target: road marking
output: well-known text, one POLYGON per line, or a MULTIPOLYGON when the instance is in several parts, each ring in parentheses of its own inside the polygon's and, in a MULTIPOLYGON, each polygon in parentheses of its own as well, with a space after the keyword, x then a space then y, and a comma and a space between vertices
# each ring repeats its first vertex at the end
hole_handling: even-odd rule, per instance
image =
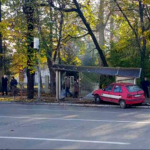
POLYGON ((69 142, 82 143, 86 143, 101 144, 109 144, 124 145, 129 145, 130 143, 117 142, 113 142, 109 141, 111 142, 107 141, 109 142, 105 141, 97 141, 83 140, 79 140, 65 139, 58 139, 44 138, 40 138, 26 137, 12 137, 4 136, 0 136, 0 139, 7 139, 22 140, 33 140, 44 141, 48 141, 63 142, 69 142))
MULTIPOLYGON (((17 110, 32 110, 36 111, 35 110, 39 111, 43 111, 54 112, 52 111, 57 112, 80 112, 78 113, 82 112, 86 112, 91 113, 99 112, 100 114, 100 111, 84 111, 70 110, 56 110, 42 109, 31 109, 33 108, 29 109, 26 109, 22 108, 24 109, 19 108, 19 109, 17 107, 17 110)), ((120 112, 112 112, 106 111, 102 111, 102 113, 119 113, 120 115, 120 112)))
POLYGON ((110 120, 99 120, 85 119, 70 119, 60 118, 56 118, 42 117, 36 117, 30 116, 32 117, 28 116, 0 116, 0 118, 4 118, 17 119, 26 119, 41 120, 52 120, 67 121, 76 121, 91 122, 102 122, 117 123, 130 123, 145 124, 150 124, 150 121, 124 121, 110 120))

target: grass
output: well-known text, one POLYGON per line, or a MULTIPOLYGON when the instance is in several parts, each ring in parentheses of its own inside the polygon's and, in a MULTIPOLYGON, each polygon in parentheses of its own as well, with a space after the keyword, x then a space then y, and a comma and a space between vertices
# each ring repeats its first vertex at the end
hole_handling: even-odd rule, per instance
MULTIPOLYGON (((18 102, 26 102, 31 103, 36 101, 37 100, 37 96, 36 94, 34 99, 27 99, 27 96, 22 96, 22 98, 21 100, 21 96, 15 96, 15 97, 8 95, 10 96, 0 96, 0 102, 15 102, 13 101, 18 102)), ((42 96, 41 94, 41 101, 44 102, 55 102, 56 99, 55 98, 44 95, 42 96)))
POLYGON ((3 102, 9 102, 14 101, 13 97, 0 97, 0 101, 3 102))
MULTIPOLYGON (((23 88, 26 89, 27 89, 27 85, 23 85, 23 88)), ((38 87, 38 85, 36 85, 35 84, 34 89, 37 89, 38 87)), ((20 85, 17 85, 18 88, 20 88, 20 85)), ((44 84, 43 86, 43 90, 45 88, 44 84)))

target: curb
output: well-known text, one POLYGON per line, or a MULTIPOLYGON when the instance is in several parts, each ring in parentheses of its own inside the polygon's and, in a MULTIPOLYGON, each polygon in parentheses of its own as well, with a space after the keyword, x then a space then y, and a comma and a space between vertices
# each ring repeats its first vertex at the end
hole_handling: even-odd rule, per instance
MULTIPOLYGON (((58 103, 60 102, 56 103, 44 103, 40 102, 42 103, 38 102, 27 103, 25 102, 0 102, 0 104, 19 104, 34 105, 52 105, 59 106, 57 105, 62 106, 70 106, 85 107, 98 107, 113 108, 120 108, 120 106, 118 105, 113 105, 107 104, 109 105, 105 104, 81 104, 67 103, 58 103)), ((134 108, 139 108, 150 109, 150 105, 146 105, 148 106, 131 106, 134 108)))

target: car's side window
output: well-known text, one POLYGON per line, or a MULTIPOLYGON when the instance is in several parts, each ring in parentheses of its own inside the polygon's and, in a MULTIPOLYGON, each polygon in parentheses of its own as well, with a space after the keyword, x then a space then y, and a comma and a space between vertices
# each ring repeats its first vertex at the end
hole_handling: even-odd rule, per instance
POLYGON ((109 86, 105 88, 105 91, 111 91, 114 85, 113 84, 109 85, 109 86))
POLYGON ((115 85, 117 86, 115 86, 113 91, 117 93, 122 93, 122 89, 121 86, 115 85))

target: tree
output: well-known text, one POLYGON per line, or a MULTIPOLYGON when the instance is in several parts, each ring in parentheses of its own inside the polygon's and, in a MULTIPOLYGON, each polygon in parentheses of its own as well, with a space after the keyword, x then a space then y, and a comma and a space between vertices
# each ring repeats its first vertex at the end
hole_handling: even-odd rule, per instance
POLYGON ((64 64, 73 65, 77 65, 77 66, 81 64, 81 60, 77 57, 76 52, 76 50, 75 45, 73 41, 71 43, 71 41, 67 43, 66 47, 64 47, 64 49, 61 53, 62 63, 64 64))
POLYGON ((140 54, 141 60, 141 64, 140 65, 142 69, 142 77, 146 74, 145 69, 145 63, 147 59, 146 54, 147 40, 145 34, 148 29, 149 31, 150 22, 150 18, 148 14, 149 14, 149 8, 148 4, 144 3, 144 1, 142 0, 134 1, 123 1, 119 3, 117 0, 114 0, 115 3, 119 10, 122 14, 124 18, 127 22, 133 33, 136 40, 136 45, 138 48, 140 54), (129 11, 124 11, 125 9, 129 11), (128 12, 130 11, 130 13, 128 12), (132 19, 131 17, 132 15, 132 19), (136 11, 137 10, 139 11, 136 11))
MULTIPOLYGON (((88 32, 88 33, 91 37, 94 43, 96 48, 98 51, 100 57, 102 61, 102 65, 104 66, 108 66, 104 55, 102 50, 99 45, 95 36, 91 28, 90 24, 89 24, 84 16, 84 15, 81 9, 81 4, 78 3, 77 0, 73 0, 72 4, 75 6, 69 9, 68 7, 68 9, 66 8, 57 7, 55 4, 57 1, 54 2, 53 0, 50 0, 48 1, 50 6, 52 7, 56 10, 62 11, 65 12, 76 12, 79 16, 84 24, 88 32)), ((66 3, 71 5, 69 1, 63 1, 63 3, 66 3)), ((69 5, 68 6, 69 8, 69 5)))

